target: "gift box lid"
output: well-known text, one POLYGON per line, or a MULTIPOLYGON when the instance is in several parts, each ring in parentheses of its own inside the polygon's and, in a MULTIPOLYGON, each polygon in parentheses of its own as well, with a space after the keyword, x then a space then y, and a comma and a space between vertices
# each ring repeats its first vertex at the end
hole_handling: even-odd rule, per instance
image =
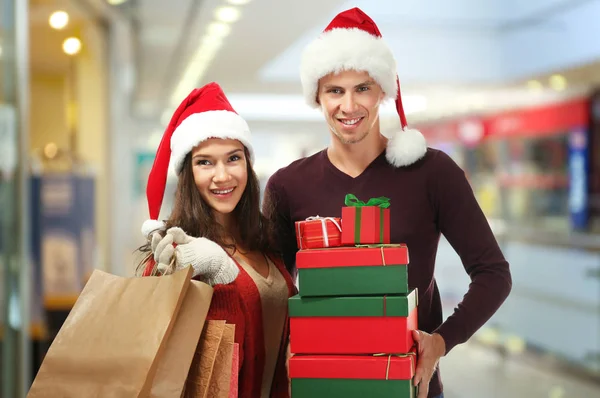
POLYGON ((338 355, 293 355, 289 361, 289 377, 294 378, 342 379, 364 379, 387 380, 410 380, 414 376, 416 364, 416 355, 413 351, 406 354, 382 354, 370 356, 366 355, 360 356, 338 355))
POLYGON ((296 295, 288 299, 289 317, 333 317, 337 316, 341 317, 345 316, 356 317, 371 316, 375 317, 384 316, 405 317, 409 316, 410 312, 417 306, 417 289, 412 289, 408 295, 399 295, 340 297, 302 297, 296 295))
POLYGON ((368 245, 357 247, 342 247, 318 249, 302 250, 298 251, 296 257, 296 262, 297 268, 324 268, 339 267, 362 266, 384 266, 409 265, 409 257, 407 245, 401 244, 389 245, 368 245))

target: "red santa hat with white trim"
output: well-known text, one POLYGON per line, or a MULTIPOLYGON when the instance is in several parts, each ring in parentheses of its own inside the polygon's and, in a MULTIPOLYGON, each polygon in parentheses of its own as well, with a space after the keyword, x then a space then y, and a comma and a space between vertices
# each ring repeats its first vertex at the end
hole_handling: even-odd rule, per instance
POLYGON ((143 222, 142 233, 146 238, 154 231, 164 229, 165 223, 158 220, 165 190, 170 163, 177 177, 181 172, 184 160, 188 153, 202 142, 210 138, 234 139, 240 141, 248 150, 252 162, 254 157, 249 126, 246 122, 233 108, 219 85, 213 82, 191 92, 183 101, 175 111, 159 145, 153 165, 149 174, 146 192, 150 219, 143 222))
POLYGON ((317 96, 319 80, 330 73, 338 73, 345 70, 366 71, 381 86, 386 98, 394 99, 401 124, 401 131, 395 132, 389 139, 386 152, 387 161, 397 167, 410 165, 423 157, 428 149, 424 136, 417 130, 409 129, 403 107, 395 59, 390 49, 385 43, 375 22, 359 8, 353 8, 340 13, 332 20, 319 37, 305 48, 301 62, 301 81, 306 102, 314 108, 318 108, 317 96))

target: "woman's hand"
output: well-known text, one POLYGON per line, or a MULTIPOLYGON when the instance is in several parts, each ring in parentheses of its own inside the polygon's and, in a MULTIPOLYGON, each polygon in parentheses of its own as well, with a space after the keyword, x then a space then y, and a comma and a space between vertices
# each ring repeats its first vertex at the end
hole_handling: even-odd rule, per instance
POLYGON ((175 256, 175 269, 182 269, 191 265, 193 269, 193 275, 211 286, 231 283, 237 277, 239 270, 232 258, 217 243, 205 238, 195 238, 188 235, 180 228, 174 227, 167 230, 164 238, 158 233, 153 234, 151 245, 152 250, 158 269, 162 273, 169 271, 171 261, 175 256))

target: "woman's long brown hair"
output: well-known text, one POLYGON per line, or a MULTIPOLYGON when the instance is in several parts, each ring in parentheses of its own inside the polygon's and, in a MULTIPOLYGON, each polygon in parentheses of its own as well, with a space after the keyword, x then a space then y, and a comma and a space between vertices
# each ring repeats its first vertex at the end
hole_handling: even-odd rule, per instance
MULTIPOLYGON (((174 205, 170 216, 166 223, 166 229, 173 227, 179 227, 191 237, 204 237, 213 241, 225 248, 235 251, 237 245, 248 251, 260 251, 264 253, 277 253, 274 243, 272 228, 260 209, 260 184, 250 162, 248 149, 244 148, 248 175, 247 184, 238 204, 233 211, 234 223, 237 227, 237 235, 239 242, 231 241, 236 237, 230 235, 228 231, 216 221, 212 209, 202 198, 195 184, 192 168, 191 153, 188 154, 184 160, 176 189, 174 205)), ((149 259, 153 256, 149 242, 137 249, 144 255, 136 270, 136 275, 142 275, 149 259)), ((164 236, 165 231, 160 232, 164 236)))

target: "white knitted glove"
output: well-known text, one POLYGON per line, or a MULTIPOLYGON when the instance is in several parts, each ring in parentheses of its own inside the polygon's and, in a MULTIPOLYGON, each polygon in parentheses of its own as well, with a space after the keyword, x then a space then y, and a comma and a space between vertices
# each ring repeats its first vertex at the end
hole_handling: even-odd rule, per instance
POLYGON ((175 256, 176 269, 181 269, 191 265, 193 269, 193 277, 198 277, 203 281, 211 286, 231 283, 237 276, 240 271, 230 256, 217 243, 205 238, 194 238, 187 235, 181 228, 174 227, 167 230, 164 238, 158 233, 153 234, 151 246, 158 269, 162 274, 167 270, 174 254, 175 256), (176 249, 172 244, 177 244, 176 249))

